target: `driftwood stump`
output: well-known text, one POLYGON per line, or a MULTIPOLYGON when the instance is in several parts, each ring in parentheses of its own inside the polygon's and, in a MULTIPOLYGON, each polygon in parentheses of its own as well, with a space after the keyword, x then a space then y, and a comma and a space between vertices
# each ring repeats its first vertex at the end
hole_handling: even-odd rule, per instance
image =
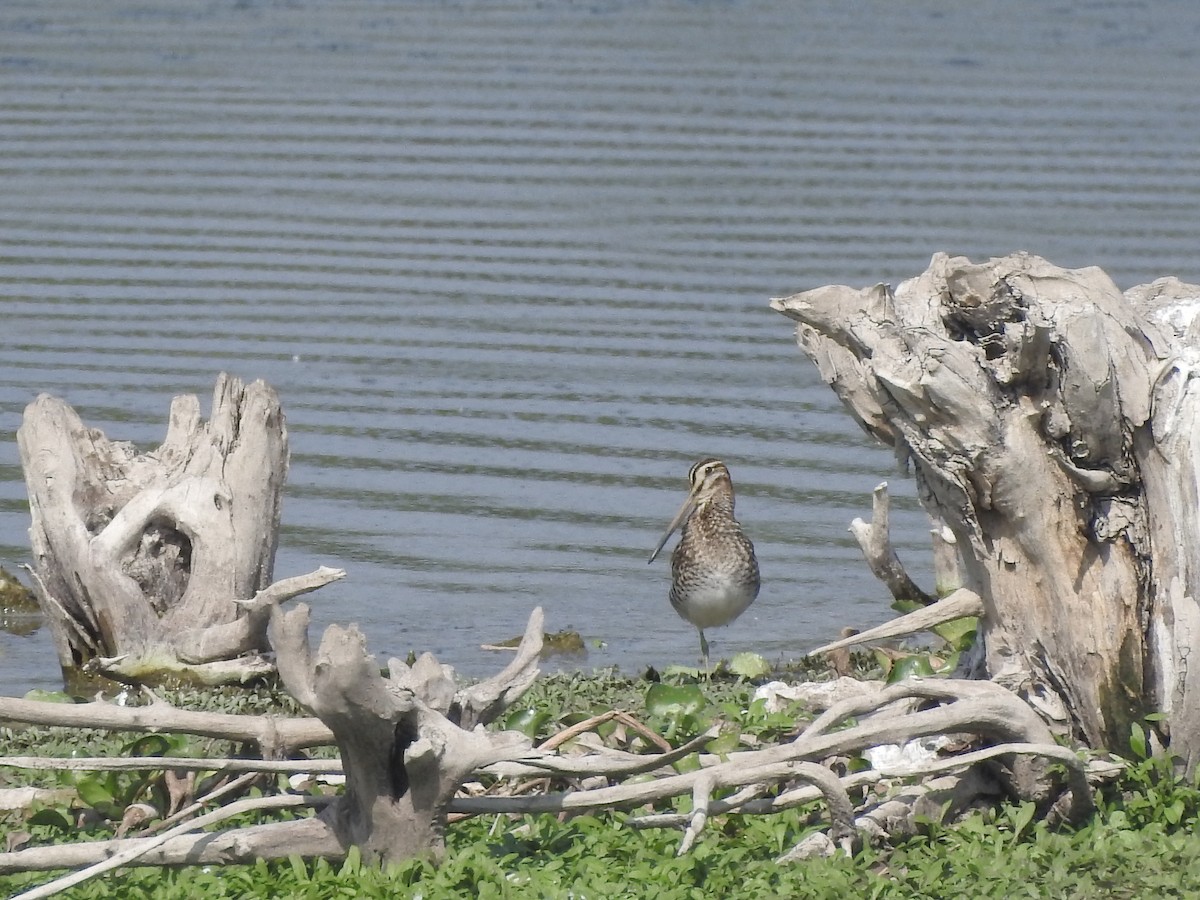
MULTIPOLYGON (((159 448, 143 454, 129 443, 110 441, 101 431, 85 426, 69 404, 43 393, 27 407, 17 436, 30 502, 34 584, 65 674, 86 666, 133 680, 185 670, 207 681, 235 680, 270 669, 265 660, 236 658, 266 650, 266 625, 271 604, 239 605, 270 586, 289 454, 284 417, 274 390, 261 380, 248 385, 222 374, 215 385, 210 422, 202 422, 196 396, 174 398, 166 438, 159 448)), ((324 569, 288 595, 318 587, 342 573, 324 569)))
POLYGON ((1200 646, 1200 517, 1197 486, 1200 395, 1196 391, 1200 289, 1168 278, 1121 293, 1100 269, 1065 270, 1021 253, 981 264, 938 254, 926 272, 892 290, 884 284, 863 290, 834 285, 772 301, 772 307, 798 322, 797 341, 865 430, 913 462, 920 499, 933 518, 950 526, 962 557, 964 586, 981 597, 987 673, 1017 689, 1092 747, 1126 751, 1131 731, 1151 712, 1166 714, 1160 730, 1193 768, 1200 757, 1200 668, 1188 660, 1200 646))
POLYGON ((310 651, 308 639, 309 609, 302 603, 289 611, 273 608, 269 632, 279 660, 279 674, 288 690, 330 728, 338 745, 347 780, 345 793, 322 815, 343 847, 358 845, 365 858, 391 863, 422 856, 440 859, 444 850, 445 814, 459 787, 477 768, 530 755, 529 739, 517 732, 489 732, 481 728, 515 701, 536 680, 543 637, 543 611, 534 609, 514 661, 497 676, 467 688, 458 688, 452 671, 426 652, 410 667, 395 658, 389 661, 389 677, 383 676, 357 627, 329 626, 315 655, 310 651))

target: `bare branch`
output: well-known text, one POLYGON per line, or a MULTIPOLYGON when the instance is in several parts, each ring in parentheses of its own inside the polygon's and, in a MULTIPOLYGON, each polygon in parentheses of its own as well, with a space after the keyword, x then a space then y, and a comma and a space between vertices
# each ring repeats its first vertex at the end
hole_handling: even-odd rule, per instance
POLYGON ((934 598, 921 589, 906 572, 895 551, 890 540, 889 517, 889 498, 886 481, 874 488, 872 521, 869 525, 860 518, 854 518, 849 528, 859 545, 872 572, 889 590, 895 599, 915 601, 927 605, 934 602, 934 598))
MULTIPOLYGON (((119 841, 94 842, 75 846, 89 848, 107 844, 123 845, 116 852, 84 869, 19 895, 13 900, 39 900, 81 883, 103 873, 129 864, 184 834, 247 812, 265 810, 325 805, 325 800, 318 798, 286 795, 242 800, 228 805, 176 827, 153 838, 138 838, 119 841)), ((5 867, 6 857, 18 857, 31 851, 19 851, 18 853, 0 854, 0 871, 17 871, 21 869, 5 867)), ((61 850, 65 848, 32 848, 36 850, 61 850)), ((55 867, 71 864, 59 862, 55 867)))
POLYGON ((144 756, 121 758, 97 757, 68 757, 14 756, 0 758, 0 767, 54 771, 142 771, 177 770, 227 772, 340 774, 344 771, 339 759, 288 760, 266 760, 235 758, 162 757, 144 756))
POLYGON ((298 749, 333 744, 333 733, 317 719, 293 718, 263 715, 251 716, 204 712, 179 709, 161 700, 147 706, 121 706, 101 701, 78 704, 64 704, 0 697, 0 720, 39 725, 92 728, 149 733, 174 732, 240 741, 253 741, 259 745, 264 756, 270 758, 286 756, 298 749))
POLYGON ((985 611, 982 599, 975 593, 965 588, 960 588, 948 596, 931 604, 866 631, 854 634, 809 651, 807 656, 831 652, 847 647, 869 642, 897 638, 930 630, 933 626, 967 616, 981 616, 985 611))

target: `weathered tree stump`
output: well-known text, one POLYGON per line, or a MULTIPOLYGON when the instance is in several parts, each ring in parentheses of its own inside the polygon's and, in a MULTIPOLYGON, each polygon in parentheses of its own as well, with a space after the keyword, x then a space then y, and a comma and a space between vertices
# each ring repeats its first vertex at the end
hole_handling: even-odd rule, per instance
POLYGON ((962 556, 964 586, 981 597, 987 672, 1061 717, 1079 739, 1096 748, 1128 749, 1130 730, 1152 712, 1163 713, 1162 732, 1193 769, 1200 756, 1200 668, 1188 662, 1200 643, 1200 519, 1197 486, 1200 396, 1196 390, 1200 289, 1168 278, 1121 293, 1100 269, 1065 270, 1023 253, 979 264, 938 254, 926 272, 892 290, 883 284, 864 290, 832 285, 771 302, 773 308, 798 321, 797 341, 865 430, 913 462, 921 502, 934 518, 950 526, 962 556))
MULTIPOLYGON (((159 448, 141 455, 130 443, 110 441, 100 430, 86 427, 68 403, 43 393, 27 407, 17 436, 30 500, 34 585, 65 674, 87 666, 118 677, 138 679, 185 671, 206 681, 236 680, 271 669, 265 658, 253 656, 267 649, 266 626, 271 604, 240 605, 271 585, 288 451, 284 417, 274 390, 261 380, 248 385, 223 374, 217 379, 209 423, 202 422, 196 396, 174 398, 166 438, 159 448)), ((277 593, 303 593, 342 575, 325 568, 277 593)))
POLYGON ((390 863, 423 856, 439 860, 444 850, 445 813, 459 787, 479 767, 531 755, 529 739, 517 732, 490 732, 474 726, 486 724, 516 700, 536 680, 543 635, 541 608, 533 611, 515 659, 497 676, 467 688, 457 687, 452 671, 426 652, 410 667, 396 659, 389 660, 389 677, 382 676, 357 627, 328 626, 316 655, 310 652, 308 638, 309 610, 303 603, 290 611, 273 608, 269 632, 279 660, 279 674, 288 690, 331 729, 338 745, 346 776, 346 791, 323 816, 344 848, 356 844, 367 858, 390 863))

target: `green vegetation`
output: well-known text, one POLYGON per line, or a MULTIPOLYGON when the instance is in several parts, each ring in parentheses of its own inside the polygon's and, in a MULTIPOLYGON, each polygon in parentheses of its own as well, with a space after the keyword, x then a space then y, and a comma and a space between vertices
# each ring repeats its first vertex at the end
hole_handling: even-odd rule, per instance
MULTIPOLYGON (((690 853, 678 858, 679 832, 628 828, 628 813, 576 817, 562 823, 552 816, 473 818, 450 825, 446 858, 439 868, 418 860, 385 870, 363 865, 356 854, 339 863, 292 861, 245 866, 126 870, 77 887, 64 896, 82 898, 329 898, 333 897, 636 898, 781 897, 969 898, 1004 897, 1105 898, 1179 897, 1200 895, 1200 841, 1194 837, 1200 816, 1200 786, 1177 775, 1167 760, 1152 757, 1135 763, 1101 795, 1097 817, 1076 830, 1051 830, 1037 817, 1033 804, 1012 804, 976 813, 952 825, 928 821, 920 835, 886 847, 864 849, 857 854, 779 866, 773 861, 823 821, 816 807, 769 816, 715 816, 690 853)), ((592 676, 564 675, 545 677, 505 722, 540 739, 612 707, 628 710, 641 722, 676 745, 719 721, 735 724, 726 734, 752 733, 764 740, 779 740, 797 726, 797 712, 770 713, 750 699, 755 683, 732 675, 701 682, 680 674, 650 682, 601 673, 592 676)), ((224 753, 232 749, 198 739, 144 738, 62 729, 0 730, 0 753, 224 753)), ((94 812, 82 829, 98 838, 110 836, 122 804, 159 790, 154 774, 56 775, 0 770, 0 783, 73 784, 94 812)), ((44 808, 31 818, 0 818, 0 831, 28 830, 37 844, 78 838, 78 800, 73 810, 44 808)), ((13 894, 50 879, 48 872, 0 877, 0 894, 13 894)), ((635 748, 642 737, 610 720, 597 729, 611 742, 635 748)), ((269 708, 279 697, 240 694, 243 712, 269 708)))

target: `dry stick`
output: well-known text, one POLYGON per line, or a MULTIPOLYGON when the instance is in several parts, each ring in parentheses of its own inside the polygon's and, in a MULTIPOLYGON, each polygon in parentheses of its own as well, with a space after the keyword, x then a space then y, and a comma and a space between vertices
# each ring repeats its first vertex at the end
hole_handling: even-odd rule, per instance
POLYGON ((635 731, 656 745, 666 754, 674 750, 666 739, 627 712, 615 709, 593 716, 570 727, 550 737, 537 748, 546 751, 554 749, 579 734, 590 731, 606 722, 616 719, 635 731))
POLYGON ((213 790, 204 796, 195 800, 192 804, 142 830, 137 837, 148 837, 161 831, 189 817, 203 807, 212 803, 224 796, 251 784, 257 778, 260 773, 250 772, 244 774, 213 790))
MULTIPOLYGON (((817 769, 831 780, 828 797, 841 789, 830 770, 802 760, 822 759, 885 743, 901 743, 930 734, 965 730, 1004 741, 1052 744, 1051 734, 1034 712, 1002 688, 986 683, 913 680, 881 691, 880 696, 885 702, 895 699, 890 692, 898 689, 927 699, 960 700, 945 706, 852 726, 838 732, 817 735, 764 749, 731 754, 726 761, 706 768, 702 773, 716 778, 716 786, 729 787, 795 776, 801 766, 812 765, 810 781, 818 778, 817 769)), ((635 805, 689 791, 702 772, 690 772, 643 783, 525 798, 456 798, 449 806, 455 812, 558 812, 562 810, 635 805)))
MULTIPOLYGON (((710 816, 731 812, 742 814, 773 814, 820 799, 824 794, 816 787, 809 784, 789 790, 769 798, 755 799, 769 786, 763 782, 749 786, 726 799, 711 801, 709 812, 710 816)), ((688 824, 688 813, 662 813, 627 818, 626 823, 635 828, 678 827, 688 824)), ((841 777, 839 781, 843 789, 848 792, 851 788, 880 781, 884 777, 876 771, 865 771, 841 777)))
POLYGON ((291 795, 241 800, 173 828, 155 837, 139 840, 138 844, 84 869, 42 885, 16 897, 11 900, 37 900, 45 898, 111 870, 124 866, 174 837, 247 812, 261 810, 323 805, 322 801, 316 798, 291 795))
POLYGON ((332 732, 318 719, 202 712, 178 708, 160 699, 148 706, 125 707, 101 701, 78 704, 52 703, 4 697, 0 697, 0 720, 40 725, 155 733, 176 732, 240 741, 256 741, 268 755, 274 750, 282 754, 300 748, 334 744, 332 732))
POLYGON ((890 539, 888 486, 886 481, 874 488, 872 521, 869 525, 860 518, 853 519, 849 529, 857 541, 872 572, 889 590, 895 599, 916 601, 928 606, 935 599, 920 588, 907 573, 895 552, 890 539))
POLYGON ((666 767, 698 750, 719 735, 719 727, 713 726, 701 735, 669 752, 648 756, 617 751, 576 758, 552 756, 541 757, 531 756, 518 760, 505 760, 482 767, 479 771, 484 774, 505 778, 550 774, 568 777, 593 775, 628 776, 645 773, 666 767))
POLYGON ((813 720, 795 740, 796 745, 824 734, 840 721, 877 711, 895 701, 914 698, 942 701, 951 704, 968 702, 974 699, 987 699, 1002 704, 1009 709, 1012 725, 1029 737, 1035 734, 1050 743, 1051 735, 1046 726, 1031 708, 1010 692, 990 682, 947 679, 928 679, 912 678, 893 685, 886 686, 874 693, 850 697, 834 704, 813 720))
POLYGON ((648 782, 530 797, 487 797, 455 798, 449 805, 450 811, 477 813, 532 813, 605 808, 612 806, 631 806, 675 796, 689 790, 702 778, 711 779, 713 787, 735 787, 796 777, 814 784, 826 799, 838 834, 853 827, 853 807, 838 779, 830 770, 816 763, 787 759, 750 763, 737 757, 761 758, 757 751, 730 755, 728 762, 701 770, 669 776, 648 782))
POLYGON ((602 724, 613 719, 618 714, 614 709, 607 712, 595 715, 563 730, 548 738, 536 748, 542 751, 549 751, 554 749, 580 734, 590 731, 602 724))
MULTIPOLYGON (((1072 814, 1085 815, 1092 804, 1091 792, 1086 779, 1087 767, 1074 751, 1056 744, 1004 743, 941 760, 931 761, 909 771, 870 770, 846 775, 839 779, 843 791, 892 777, 917 777, 964 768, 995 757, 1010 754, 1047 757, 1066 764, 1072 798, 1072 814)), ((744 814, 771 814, 814 801, 822 796, 822 792, 811 784, 787 791, 771 798, 753 799, 766 788, 764 784, 755 784, 728 798, 709 802, 708 816, 734 811, 744 814)), ((684 813, 651 814, 628 818, 627 824, 635 828, 678 827, 689 824, 690 814, 684 813)))
POLYGON ((692 846, 707 822, 712 792, 714 786, 712 778, 702 777, 695 782, 693 789, 693 808, 689 818, 687 829, 677 851, 677 856, 683 856, 692 846))
POLYGON ((16 756, 12 757, 0 757, 0 767, 31 769, 78 771, 115 771, 172 770, 276 773, 345 774, 340 759, 286 760, 266 760, 231 758, 163 757, 106 758, 88 757, 73 758, 16 756))
MULTIPOLYGON (((745 787, 724 799, 710 801, 708 812, 710 816, 739 809, 760 796, 769 787, 764 783, 757 783, 745 787)), ((636 828, 673 827, 688 825, 691 813, 655 813, 631 817, 626 820, 627 825, 636 828)), ((811 799, 821 795, 816 791, 811 799)))
POLYGON ((673 749, 667 740, 627 712, 618 711, 616 715, 617 720, 625 724, 659 747, 664 752, 669 752, 673 749))
POLYGON ((968 616, 981 616, 984 612, 984 603, 978 595, 966 588, 960 588, 942 599, 876 627, 832 642, 808 652, 805 656, 812 656, 868 642, 901 637, 930 630, 933 626, 968 616))

